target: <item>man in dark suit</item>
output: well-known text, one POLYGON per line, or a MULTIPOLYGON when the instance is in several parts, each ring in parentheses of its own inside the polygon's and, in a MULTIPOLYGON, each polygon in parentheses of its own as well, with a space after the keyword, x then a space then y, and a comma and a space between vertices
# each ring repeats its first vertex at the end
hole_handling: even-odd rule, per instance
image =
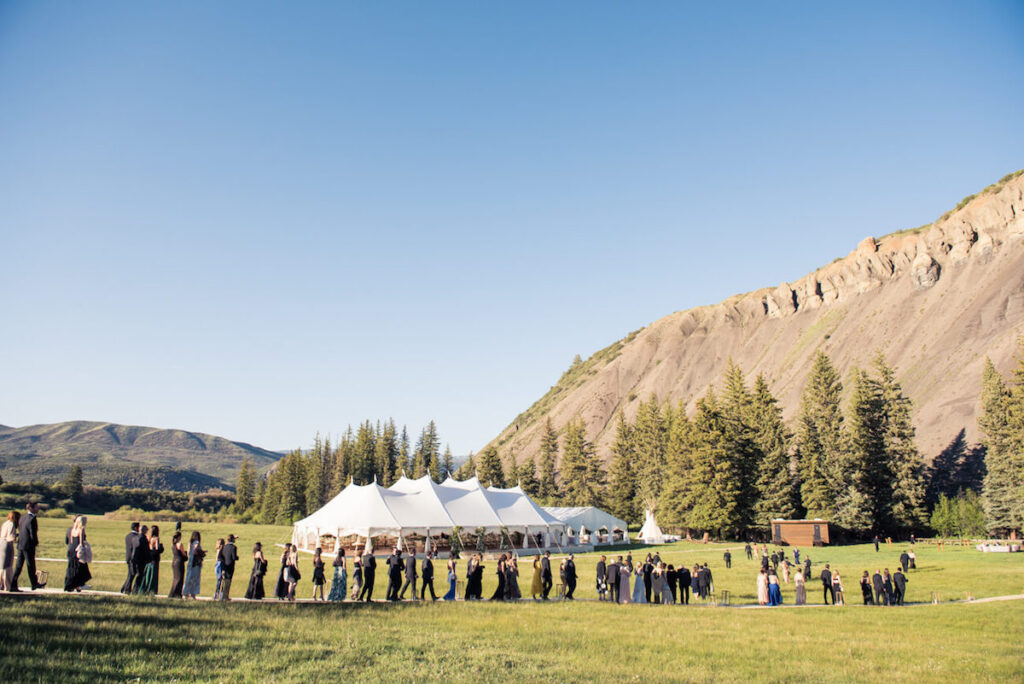
POLYGON ((642 574, 646 601, 650 605, 652 596, 652 584, 653 562, 651 557, 649 554, 642 567, 642 574))
POLYGON ((731 568, 731 552, 728 550, 726 550, 723 555, 723 559, 725 563, 727 569, 731 568))
POLYGON ((745 546, 745 553, 748 560, 752 560, 753 559, 752 552, 752 548, 749 542, 747 542, 745 546))
POLYGON ((894 604, 900 606, 904 605, 904 598, 906 590, 906 584, 907 580, 903 572, 898 568, 893 575, 894 595, 894 604))
POLYGON ((833 592, 832 575, 830 569, 830 565, 826 564, 820 575, 820 579, 823 585, 823 596, 825 605, 829 605, 829 598, 831 595, 833 606, 835 603, 835 596, 833 592))
POLYGON ((596 587, 599 601, 604 601, 607 597, 607 571, 606 556, 602 555, 596 565, 596 587))
POLYGON ((573 600, 573 593, 575 590, 577 582, 577 575, 574 560, 574 555, 570 553, 566 562, 565 570, 566 593, 565 598, 568 600, 573 600))
POLYGON ((903 551, 899 558, 900 565, 902 568, 903 573, 906 573, 908 571, 909 561, 910 558, 908 553, 905 551, 903 551))
POLYGON ((386 600, 391 601, 395 601, 399 600, 399 591, 401 584, 401 579, 403 564, 400 549, 396 547, 386 561, 388 578, 388 586, 386 592, 386 600))
POLYGON ((235 539, 234 535, 229 534, 226 542, 218 555, 222 565, 222 578, 219 599, 223 601, 230 601, 229 594, 236 562, 239 558, 235 544, 235 539))
POLYGON ((873 539, 873 542, 876 553, 879 551, 879 538, 876 534, 873 539))
POLYGON ((877 607, 883 605, 884 595, 884 584, 882 576, 879 570, 876 570, 872 577, 872 586, 874 594, 874 603, 877 607))
POLYGON ((630 574, 632 574, 634 567, 633 561, 632 559, 631 552, 627 552, 626 558, 625 560, 625 564, 630 574))
POLYGON ((680 604, 689 604, 691 583, 692 579, 690 571, 684 563, 682 563, 677 574, 677 579, 679 587, 679 600, 680 604))
POLYGON ((405 569, 405 581, 400 592, 399 599, 404 599, 405 594, 407 589, 411 586, 411 599, 416 601, 416 581, 418 577, 416 562, 415 553, 411 553, 406 556, 404 565, 405 569))
POLYGON ((22 570, 26 565, 29 575, 31 590, 41 589, 46 585, 38 582, 36 567, 36 551, 38 544, 38 524, 36 518, 39 503, 31 502, 26 505, 26 514, 20 519, 17 546, 18 554, 10 589, 14 592, 19 591, 17 582, 22 570))
POLYGON ((607 567, 606 576, 608 588, 609 599, 613 602, 618 603, 620 599, 620 594, 619 589, 622 558, 620 555, 618 559, 607 567))
POLYGON ((545 551, 544 557, 541 560, 542 596, 543 600, 549 600, 549 593, 552 587, 552 575, 550 561, 550 551, 545 551))
POLYGON ((363 601, 368 602, 372 601, 372 596, 375 578, 376 562, 372 547, 368 545, 362 559, 362 569, 363 585, 357 599, 363 601))
POLYGON ((433 586, 434 572, 432 561, 434 555, 433 551, 427 553, 422 563, 421 586, 421 592, 420 596, 421 600, 425 599, 425 593, 428 588, 431 595, 432 601, 436 601, 436 594, 433 586))
POLYGON ((704 563, 701 570, 702 573, 705 577, 705 598, 707 598, 713 590, 713 577, 712 572, 706 563, 704 563))
POLYGON ((805 581, 810 578, 811 574, 811 560, 809 556, 805 557, 804 564, 804 573, 805 581))
POLYGON ((140 574, 140 570, 137 565, 137 557, 140 540, 139 531, 140 523, 134 521, 130 527, 130 532, 125 536, 126 561, 128 572, 127 578, 121 589, 121 594, 130 594, 133 590, 133 585, 137 583, 137 578, 140 574))

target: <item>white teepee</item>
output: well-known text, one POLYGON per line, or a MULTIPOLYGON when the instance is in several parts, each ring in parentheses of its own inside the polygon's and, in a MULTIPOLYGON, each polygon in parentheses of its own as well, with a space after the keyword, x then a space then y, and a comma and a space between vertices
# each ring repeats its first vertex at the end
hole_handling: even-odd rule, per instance
POLYGON ((665 538, 660 528, 657 524, 651 509, 647 509, 645 515, 645 521, 638 536, 646 544, 660 544, 665 543, 665 538))

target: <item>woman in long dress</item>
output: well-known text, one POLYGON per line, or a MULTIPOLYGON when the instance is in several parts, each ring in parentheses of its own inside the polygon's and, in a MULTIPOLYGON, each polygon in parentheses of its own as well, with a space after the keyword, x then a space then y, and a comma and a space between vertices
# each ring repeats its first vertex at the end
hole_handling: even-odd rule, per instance
POLYGON ((200 592, 200 583, 203 559, 206 553, 201 546, 201 536, 199 531, 193 531, 190 539, 187 565, 184 586, 182 592, 184 597, 195 599, 200 592))
POLYGON ((11 511, 8 515, 6 520, 0 528, 0 590, 8 591, 12 588, 15 556, 15 545, 20 517, 20 511, 11 511))
POLYGON ((325 564, 322 558, 322 550, 319 546, 315 549, 313 561, 313 573, 312 578, 313 590, 312 599, 316 600, 319 594, 319 600, 324 601, 324 586, 326 582, 325 569, 325 564))
POLYGON ((176 531, 172 537, 172 583, 168 598, 182 598, 183 593, 184 577, 186 561, 187 555, 181 543, 181 531, 176 531))
POLYGON ((286 578, 286 570, 291 547, 291 543, 286 543, 280 559, 281 566, 275 588, 275 595, 279 600, 283 600, 287 598, 288 590, 288 584, 286 578))
POLYGON ((456 568, 456 561, 454 557, 450 557, 447 562, 447 570, 446 577, 449 584, 449 588, 446 594, 441 599, 447 601, 452 601, 456 600, 456 583, 457 579, 456 568))
POLYGON ((665 575, 660 565, 656 565, 652 572, 652 603, 657 604, 663 603, 663 592, 665 585, 665 575))
POLYGON ((290 601, 295 601, 297 585, 301 579, 301 575, 298 565, 298 561, 297 546, 293 545, 289 551, 286 562, 285 575, 285 579, 287 583, 287 599, 290 601))
POLYGON ((265 595, 263 579, 266 573, 268 565, 267 561, 262 551, 262 546, 260 542, 255 542, 253 550, 253 556, 254 562, 250 577, 250 580, 245 593, 244 598, 251 600, 262 600, 265 595))
POLYGON ((539 554, 534 556, 533 565, 533 572, 531 580, 531 592, 533 600, 538 600, 538 595, 542 594, 543 588, 543 584, 541 576, 541 562, 539 554))
POLYGON ((521 592, 518 581, 519 573, 517 558, 513 555, 509 560, 506 566, 506 598, 512 600, 518 600, 522 598, 521 592))
POLYGON ((768 585, 769 605, 774 606, 782 605, 782 599, 780 586, 777 575, 773 572, 768 573, 768 585))
POLYGON ((627 568, 629 566, 624 566, 620 568, 619 583, 619 599, 620 603, 631 603, 630 588, 630 573, 627 568))
POLYGON ((498 560, 496 573, 498 582, 495 591, 490 598, 491 601, 505 601, 505 585, 506 581, 505 574, 505 568, 507 561, 505 554, 502 554, 498 560))
POLYGON ((149 546, 149 560, 144 567, 142 580, 140 584, 139 593, 146 594, 156 594, 158 589, 159 569, 159 565, 162 554, 164 551, 164 547, 159 537, 159 527, 155 525, 150 529, 149 546))
POLYGON ((339 543, 336 556, 333 563, 334 571, 334 576, 332 580, 331 589, 328 596, 328 601, 343 601, 347 593, 347 564, 344 549, 339 543))
POLYGON ((65 592, 80 591, 92 577, 87 562, 79 559, 79 550, 83 543, 86 543, 86 535, 85 528, 87 519, 83 516, 77 516, 67 534, 67 567, 64 590, 65 592))
POLYGON ((767 605, 769 599, 768 592, 768 576, 763 566, 759 571, 757 578, 757 598, 759 607, 767 605))
POLYGON ((860 584, 862 591, 862 596, 864 605, 873 605, 872 583, 867 570, 865 570, 860 580, 860 584))
POLYGON ((784 582, 788 584, 790 579, 790 564, 788 559, 784 559, 782 564, 783 570, 783 576, 784 582))
POLYGON ((832 573, 833 596, 834 596, 833 602, 841 605, 845 605, 845 601, 844 590, 838 569, 832 573))
POLYGON ((361 557, 357 554, 354 558, 353 581, 353 590, 351 596, 351 600, 356 600, 362 588, 363 582, 363 570, 361 557))
POLYGON ((795 587, 795 591, 796 597, 795 601, 796 605, 806 605, 806 589, 804 575, 799 565, 794 577, 795 587))
POLYGON ((632 598, 632 603, 646 603, 645 592, 645 587, 643 573, 643 564, 637 563, 635 570, 635 580, 632 598))

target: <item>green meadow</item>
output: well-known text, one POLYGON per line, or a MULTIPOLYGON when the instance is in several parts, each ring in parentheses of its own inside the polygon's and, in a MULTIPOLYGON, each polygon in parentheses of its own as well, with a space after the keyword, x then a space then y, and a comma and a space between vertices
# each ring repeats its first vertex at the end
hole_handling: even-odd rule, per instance
MULTIPOLYGON (((24 595, 0 597, 0 629, 11 637, 0 653, 0 681, 324 681, 341 677, 376 679, 383 677, 492 681, 509 677, 551 681, 591 681, 612 679, 690 681, 877 681, 903 677, 927 682, 959 677, 982 681, 1008 681, 1024 679, 1020 634, 1024 631, 1024 601, 953 603, 970 593, 976 598, 1024 593, 1024 554, 983 554, 966 547, 937 548, 923 543, 916 546, 919 570, 910 571, 907 600, 914 604, 898 608, 861 607, 857 580, 862 570, 897 566, 900 544, 875 552, 871 545, 809 549, 815 576, 826 561, 843 574, 851 606, 835 608, 793 607, 793 584, 783 585, 783 608, 689 606, 613 605, 594 601, 502 604, 474 603, 283 604, 275 600, 221 604, 138 597, 24 595), (938 592, 940 605, 930 605, 932 592, 938 592)), ((747 561, 738 545, 681 543, 632 550, 635 559, 655 547, 669 564, 708 562, 718 592, 730 591, 733 604, 754 604, 755 561, 747 561), (724 568, 723 549, 734 548, 732 569, 724 568)), ((184 530, 199 529, 207 546, 230 532, 240 536, 243 553, 257 540, 268 546, 288 540, 290 528, 252 525, 186 524, 184 530)), ((122 560, 126 523, 94 519, 88 528, 97 560, 122 560)), ((42 557, 62 557, 65 520, 41 519, 42 557)), ((117 590, 124 578, 124 564, 93 564, 93 589, 117 590)), ((576 557, 581 576, 577 597, 594 598, 594 553, 576 557)), ((51 574, 51 588, 62 584, 63 564, 41 563, 51 574)), ((233 591, 240 596, 248 576, 248 562, 242 561, 233 591)), ((204 567, 203 595, 213 593, 213 562, 204 567)), ((808 582, 809 602, 821 602, 820 583, 808 582)), ((485 594, 494 587, 493 561, 487 561, 485 594)), ((161 592, 166 593, 170 580, 169 562, 161 568, 161 592)), ((299 596, 310 594, 308 558, 299 596)), ((525 562, 521 585, 528 596, 530 568, 525 562)), ((376 594, 382 598, 387 579, 379 571, 376 594)), ((272 549, 271 573, 276 577, 277 557, 272 549)), ((164 526, 167 541, 174 523, 164 526)))

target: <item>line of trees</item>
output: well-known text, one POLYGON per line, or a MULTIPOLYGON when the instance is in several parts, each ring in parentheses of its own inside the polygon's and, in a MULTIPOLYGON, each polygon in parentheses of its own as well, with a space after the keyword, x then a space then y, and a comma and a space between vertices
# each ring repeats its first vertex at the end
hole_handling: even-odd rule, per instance
POLYGON ((982 503, 987 528, 992 535, 1007 536, 1024 528, 1024 337, 1019 341, 1020 355, 1018 366, 1009 378, 1003 378, 988 358, 983 371, 981 401, 983 409, 978 421, 984 437, 986 471, 982 489, 982 503))

